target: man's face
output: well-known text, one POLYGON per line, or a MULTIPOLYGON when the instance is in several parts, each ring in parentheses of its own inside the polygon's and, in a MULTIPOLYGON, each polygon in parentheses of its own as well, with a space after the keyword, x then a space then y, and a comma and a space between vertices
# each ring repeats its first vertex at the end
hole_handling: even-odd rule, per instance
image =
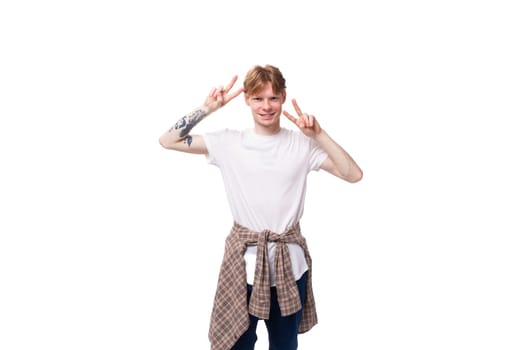
POLYGON ((272 129, 280 126, 280 117, 282 110, 282 106, 285 101, 286 93, 284 92, 280 94, 275 94, 269 82, 260 91, 252 95, 245 95, 245 99, 246 103, 251 109, 255 124, 258 126, 268 129, 272 129))

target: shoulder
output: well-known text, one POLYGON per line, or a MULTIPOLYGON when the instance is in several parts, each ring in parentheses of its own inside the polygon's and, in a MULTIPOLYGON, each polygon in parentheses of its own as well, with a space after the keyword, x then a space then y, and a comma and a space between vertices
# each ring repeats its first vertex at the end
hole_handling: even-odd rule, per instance
POLYGON ((303 134, 301 131, 297 130, 292 130, 284 128, 282 128, 281 136, 285 139, 289 141, 291 143, 305 146, 307 145, 313 146, 316 143, 309 137, 303 134))
POLYGON ((233 136, 240 135, 241 132, 237 130, 226 128, 222 129, 221 129, 205 133, 202 135, 219 136, 233 136))
POLYGON ((209 132, 203 134, 203 138, 206 140, 220 140, 231 139, 240 137, 241 133, 240 131, 226 128, 218 130, 209 132))
POLYGON ((214 152, 214 151, 222 149, 229 145, 235 144, 237 140, 241 140, 241 133, 237 130, 225 128, 226 129, 222 129, 205 133, 202 136, 205 143, 207 147, 208 151, 214 152))

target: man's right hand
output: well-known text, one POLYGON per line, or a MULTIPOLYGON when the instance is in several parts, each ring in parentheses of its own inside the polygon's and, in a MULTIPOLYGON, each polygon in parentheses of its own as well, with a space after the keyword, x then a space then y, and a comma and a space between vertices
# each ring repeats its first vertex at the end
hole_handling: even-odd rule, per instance
POLYGON ((238 77, 234 76, 230 82, 226 87, 221 86, 213 88, 210 92, 204 103, 204 107, 208 115, 214 112, 225 105, 245 90, 242 87, 238 89, 231 93, 229 93, 236 81, 238 77))

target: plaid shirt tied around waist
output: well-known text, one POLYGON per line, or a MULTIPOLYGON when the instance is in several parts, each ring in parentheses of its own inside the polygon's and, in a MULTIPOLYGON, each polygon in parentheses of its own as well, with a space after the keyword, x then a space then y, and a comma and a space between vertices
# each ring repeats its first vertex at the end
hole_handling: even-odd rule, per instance
POLYGON ((275 278, 278 302, 282 316, 287 316, 295 313, 303 307, 303 313, 298 333, 305 333, 318 323, 312 285, 312 262, 305 239, 301 234, 299 223, 295 225, 283 233, 279 234, 266 230, 259 232, 253 231, 234 222, 230 233, 226 239, 225 250, 216 291, 209 330, 209 339, 211 343, 211 350, 230 350, 239 338, 249 327, 249 314, 262 319, 268 319, 270 307, 270 270, 269 265, 267 243, 272 242, 276 243, 275 266, 275 278), (300 245, 303 249, 308 267, 307 286, 305 304, 301 305, 300 297, 295 279, 292 272, 291 263, 287 243, 294 243, 300 245), (247 304, 246 274, 244 256, 246 248, 251 245, 257 245, 257 252, 255 276, 250 300, 247 304))

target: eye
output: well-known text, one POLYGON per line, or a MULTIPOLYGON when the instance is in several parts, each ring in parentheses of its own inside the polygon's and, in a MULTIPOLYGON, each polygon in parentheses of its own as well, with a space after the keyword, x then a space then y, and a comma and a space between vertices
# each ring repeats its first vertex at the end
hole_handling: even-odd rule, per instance
POLYGON ((281 99, 278 97, 272 97, 271 100, 273 102, 277 102, 281 99))
POLYGON ((262 98, 260 97, 253 97, 252 99, 257 102, 263 101, 262 100, 262 98))

